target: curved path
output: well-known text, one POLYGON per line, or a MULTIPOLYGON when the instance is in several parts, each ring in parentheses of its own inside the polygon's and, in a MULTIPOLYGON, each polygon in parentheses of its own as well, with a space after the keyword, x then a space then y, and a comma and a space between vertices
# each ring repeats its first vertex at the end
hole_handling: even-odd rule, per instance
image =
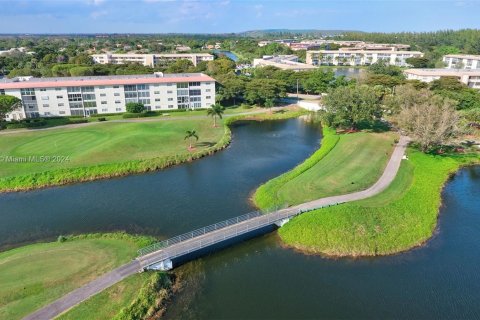
MULTIPOLYGON (((198 241, 209 241, 208 237, 215 237, 215 231, 177 244, 164 250, 160 250, 138 258, 129 263, 122 266, 77 289, 48 305, 24 318, 30 320, 44 320, 51 319, 55 317, 111 286, 119 282, 125 278, 138 272, 143 268, 151 264, 162 260, 169 251, 173 252, 177 252, 198 241)), ((382 175, 374 185, 365 190, 353 193, 342 195, 323 198, 308 202, 269 214, 260 216, 219 230, 225 234, 230 232, 251 227, 260 224, 265 220, 269 220, 271 215, 275 215, 275 219, 287 218, 292 216, 301 211, 307 211, 331 205, 359 200, 371 197, 378 194, 387 188, 394 179, 398 171, 407 146, 410 140, 407 136, 401 136, 382 175)))

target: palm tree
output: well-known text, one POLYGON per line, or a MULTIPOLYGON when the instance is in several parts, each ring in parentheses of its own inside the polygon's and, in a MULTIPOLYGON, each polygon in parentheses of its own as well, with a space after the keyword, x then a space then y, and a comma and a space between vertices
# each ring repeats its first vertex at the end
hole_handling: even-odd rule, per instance
POLYGON ((265 106, 265 107, 269 109, 269 110, 271 114, 272 110, 271 108, 273 108, 275 104, 275 103, 273 99, 267 98, 269 99, 266 99, 264 104, 265 106))
POLYGON ((198 135, 195 130, 188 130, 186 131, 186 135, 184 139, 185 140, 189 139, 189 150, 191 150, 193 148, 192 143, 192 139, 195 138, 197 142, 199 138, 198 135))
POLYGON ((213 104, 210 109, 207 110, 207 115, 212 116, 214 121, 214 123, 213 127, 217 127, 216 122, 217 115, 221 120, 222 118, 222 116, 225 110, 226 109, 222 106, 218 104, 213 104))

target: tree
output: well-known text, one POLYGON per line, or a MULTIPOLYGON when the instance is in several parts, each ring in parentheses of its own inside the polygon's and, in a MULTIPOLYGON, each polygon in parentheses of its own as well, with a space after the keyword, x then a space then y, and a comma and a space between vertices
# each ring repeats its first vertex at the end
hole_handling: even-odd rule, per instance
POLYGON ((217 95, 218 101, 224 102, 233 100, 233 104, 235 105, 237 100, 243 98, 243 94, 245 90, 246 82, 247 81, 244 77, 240 76, 236 76, 236 75, 232 73, 228 73, 228 74, 220 76, 216 78, 219 84, 218 89, 218 93, 217 95))
POLYGON ((142 103, 134 102, 130 102, 126 104, 126 111, 130 113, 140 113, 144 111, 145 109, 144 105, 142 103))
POLYGON ((357 129, 360 123, 371 125, 376 120, 380 118, 382 114, 381 102, 374 88, 364 85, 351 87, 341 87, 329 90, 328 94, 324 99, 324 104, 326 109, 325 120, 329 126, 357 129))
POLYGON ((275 101, 272 99, 266 99, 265 103, 265 107, 269 109, 270 111, 271 114, 271 107, 272 109, 275 105, 275 101))
POLYGON ((212 61, 209 61, 207 65, 207 73, 211 75, 215 75, 226 74, 235 70, 236 66, 236 63, 232 60, 224 56, 221 57, 212 61))
POLYGON ((454 107, 455 101, 435 95, 434 94, 430 99, 423 101, 412 106, 404 106, 398 116, 398 122, 400 127, 419 144, 421 150, 425 152, 430 150, 434 147, 444 144, 457 134, 459 117, 454 107))
POLYGON ((427 68, 430 62, 428 58, 422 57, 412 57, 405 59, 405 61, 414 68, 427 68))
POLYGON ((194 67, 193 63, 189 60, 185 59, 179 59, 167 66, 166 72, 171 73, 185 73, 191 71, 194 67))
POLYGON ((214 121, 213 127, 217 127, 216 123, 216 119, 218 116, 221 120, 222 118, 222 116, 225 110, 226 109, 222 106, 218 104, 213 104, 210 109, 207 110, 207 115, 212 116, 214 121))
POLYGON ((285 96, 286 92, 286 86, 285 82, 279 80, 271 79, 253 79, 246 85, 245 96, 246 100, 253 104, 265 105, 266 100, 270 99, 275 100, 285 96))
POLYGON ((0 121, 4 119, 8 113, 10 113, 21 105, 21 100, 18 98, 13 96, 7 95, 0 95, 0 121))
POLYGON ((69 70, 71 76, 90 76, 94 75, 94 72, 92 67, 82 66, 78 66, 70 69, 69 70))
POLYGON ((188 138, 189 144, 189 150, 191 150, 193 149, 192 140, 195 139, 198 141, 199 137, 195 130, 188 130, 186 131, 186 135, 184 139, 185 140, 187 140, 188 138))
POLYGON ((372 64, 368 67, 368 71, 372 74, 381 74, 385 75, 398 77, 403 79, 404 77, 402 70, 402 69, 397 66, 389 65, 385 60, 381 59, 376 62, 376 63, 372 64))
POLYGON ((328 89, 335 86, 335 75, 333 71, 327 70, 329 71, 324 71, 320 69, 315 70, 315 71, 308 73, 308 77, 303 81, 303 87, 306 92, 311 93, 319 94, 327 92, 328 89))

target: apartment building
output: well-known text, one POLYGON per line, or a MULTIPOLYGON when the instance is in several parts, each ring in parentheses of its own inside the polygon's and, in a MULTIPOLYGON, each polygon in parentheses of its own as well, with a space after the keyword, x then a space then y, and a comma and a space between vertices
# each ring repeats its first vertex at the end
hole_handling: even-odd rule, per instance
POLYGON ((277 56, 264 56, 260 59, 254 59, 253 64, 254 67, 263 66, 273 66, 283 70, 303 71, 315 69, 318 67, 311 65, 298 62, 298 57, 295 55, 279 55, 277 56))
POLYGON ((467 85, 472 88, 480 89, 480 69, 475 70, 457 69, 408 69, 403 72, 408 80, 419 80, 423 82, 430 82, 441 78, 442 77, 455 77, 461 82, 467 85))
POLYGON ((144 104, 148 110, 161 110, 206 108, 215 103, 215 79, 201 73, 185 74, 170 74, 156 73, 147 75, 109 76, 53 78, 20 77, 12 79, 0 79, 0 94, 16 96, 22 100, 22 106, 7 116, 6 120, 17 120, 27 118, 58 116, 88 116, 94 114, 121 113, 126 111, 126 104, 130 102, 139 102, 144 104))
POLYGON ((307 50, 306 59, 307 64, 316 65, 341 65, 354 66, 369 65, 377 62, 381 60, 385 61, 389 64, 403 67, 408 65, 406 59, 413 57, 422 57, 424 53, 416 51, 405 51, 383 50, 349 50, 345 49, 343 50, 330 50, 308 51, 307 50))
POLYGON ((446 55, 443 57, 443 61, 445 64, 447 69, 480 69, 480 55, 473 55, 453 54, 449 54, 451 55, 446 55))
POLYGON ((117 64, 136 63, 152 67, 167 64, 174 61, 182 59, 190 60, 195 67, 199 62, 206 61, 210 61, 214 60, 214 56, 210 54, 204 53, 200 53, 168 54, 118 54, 106 53, 104 54, 97 54, 91 55, 95 63, 102 64, 117 64))

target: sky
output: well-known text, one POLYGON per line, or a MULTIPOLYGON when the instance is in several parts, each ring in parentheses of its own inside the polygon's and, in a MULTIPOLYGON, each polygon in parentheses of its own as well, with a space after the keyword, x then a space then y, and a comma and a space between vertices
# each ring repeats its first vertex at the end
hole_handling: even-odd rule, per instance
POLYGON ((0 33, 225 33, 264 29, 310 29, 333 30, 352 30, 386 32, 403 31, 431 31, 445 29, 480 28, 480 0, 451 1, 443 0, 417 1, 413 0, 395 1, 387 0, 381 1, 341 0, 337 1, 307 0, 63 0, 0 0, 0 33))

